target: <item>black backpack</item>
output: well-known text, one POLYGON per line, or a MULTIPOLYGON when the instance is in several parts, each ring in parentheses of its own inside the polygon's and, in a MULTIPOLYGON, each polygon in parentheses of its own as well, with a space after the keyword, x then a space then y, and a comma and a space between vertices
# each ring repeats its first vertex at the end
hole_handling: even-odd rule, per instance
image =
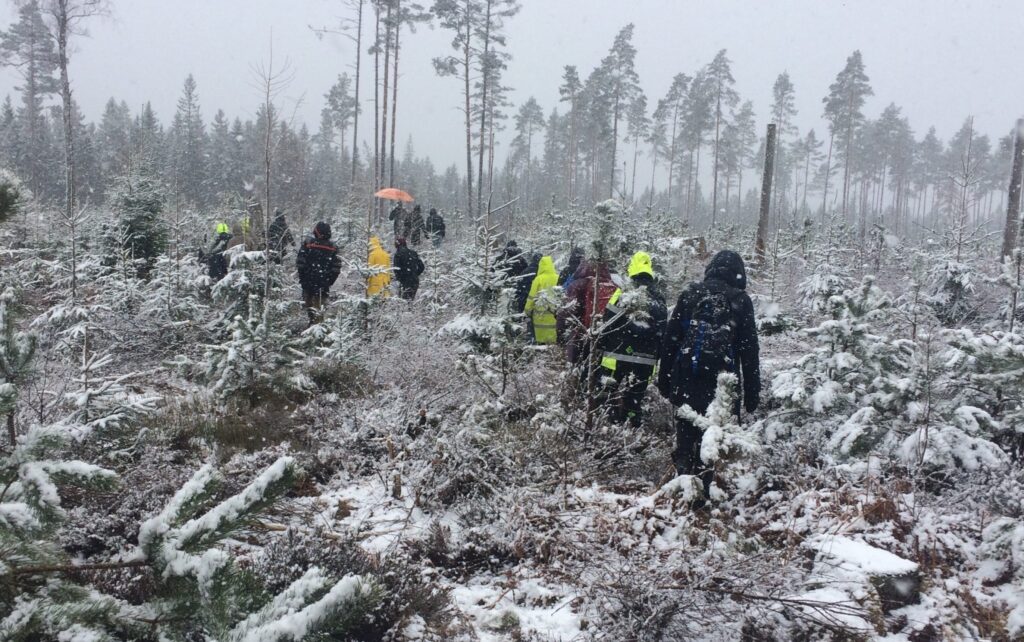
POLYGON ((676 360, 676 372, 686 379, 716 379, 719 372, 735 370, 735 354, 734 347, 737 330, 738 308, 729 290, 711 289, 703 284, 697 296, 697 302, 690 314, 689 327, 684 329, 683 339, 676 360))

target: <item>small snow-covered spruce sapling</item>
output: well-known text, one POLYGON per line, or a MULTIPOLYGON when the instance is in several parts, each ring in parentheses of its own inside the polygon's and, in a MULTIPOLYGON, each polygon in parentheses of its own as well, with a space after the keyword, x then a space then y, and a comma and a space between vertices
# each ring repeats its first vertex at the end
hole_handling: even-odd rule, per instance
POLYGON ((302 350, 302 339, 288 336, 281 330, 280 324, 270 323, 270 313, 255 294, 250 294, 247 314, 236 316, 228 326, 229 336, 219 343, 206 345, 204 355, 197 362, 182 356, 170 363, 203 382, 211 385, 211 391, 221 400, 244 399, 254 406, 259 404, 262 396, 278 398, 308 393, 314 385, 300 368, 307 356, 302 350))
POLYGON ((740 426, 736 411, 739 398, 738 379, 734 373, 724 372, 718 375, 715 397, 703 416, 687 405, 680 406, 677 412, 678 416, 700 428, 703 433, 700 450, 701 461, 706 465, 714 468, 716 481, 708 491, 711 499, 720 500, 726 497, 725 491, 718 486, 719 480, 734 484, 747 468, 741 464, 762 450, 755 430, 740 426))
POLYGON ((347 626, 363 617, 379 601, 379 589, 370 581, 356 574, 334 579, 314 566, 277 596, 267 596, 254 575, 236 565, 229 554, 217 546, 221 541, 253 523, 258 515, 294 485, 298 472, 292 457, 280 457, 237 494, 204 511, 222 478, 211 463, 201 467, 183 487, 175 494, 162 511, 142 524, 138 538, 140 555, 154 566, 159 583, 157 600, 150 604, 162 634, 175 638, 196 626, 212 639, 238 641, 300 640, 319 631, 343 635, 347 626))
POLYGON ((85 462, 62 459, 61 452, 70 436, 64 426, 34 426, 19 437, 17 445, 0 459, 0 640, 58 639, 58 635, 74 632, 83 635, 79 639, 106 640, 110 622, 117 618, 122 606, 117 600, 75 583, 64 574, 54 572, 71 566, 71 561, 60 545, 57 530, 65 516, 58 486, 74 485, 93 492, 112 489, 117 480, 113 472, 85 462))
POLYGON ((0 296, 0 378, 0 414, 5 415, 8 437, 12 447, 16 440, 16 415, 19 386, 31 371, 32 360, 36 350, 37 340, 34 334, 17 330, 14 317, 10 308, 15 294, 8 288, 0 296))
POLYGON ((882 437, 885 429, 879 417, 900 415, 918 395, 919 383, 914 376, 915 344, 909 340, 893 339, 876 332, 885 327, 891 312, 891 297, 874 285, 873 277, 865 277, 859 288, 828 297, 827 305, 831 318, 804 332, 820 346, 798 359, 794 367, 777 372, 772 383, 772 395, 781 401, 797 420, 810 416, 830 425, 832 446, 846 455, 868 449, 882 437), (842 426, 835 425, 835 417, 844 422, 842 426))

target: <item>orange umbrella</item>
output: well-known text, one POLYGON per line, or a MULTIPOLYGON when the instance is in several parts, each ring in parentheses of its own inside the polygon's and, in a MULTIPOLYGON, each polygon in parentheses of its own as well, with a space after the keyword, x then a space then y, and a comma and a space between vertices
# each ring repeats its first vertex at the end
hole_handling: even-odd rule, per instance
POLYGON ((397 200, 407 202, 411 202, 415 200, 411 195, 404 191, 396 188, 385 188, 378 191, 374 194, 377 197, 390 200, 397 200))

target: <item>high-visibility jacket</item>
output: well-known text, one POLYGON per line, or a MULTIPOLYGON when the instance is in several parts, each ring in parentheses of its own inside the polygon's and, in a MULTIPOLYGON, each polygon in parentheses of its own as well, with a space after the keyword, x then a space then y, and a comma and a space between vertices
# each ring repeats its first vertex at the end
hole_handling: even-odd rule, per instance
POLYGON ((387 296, 391 278, 391 258, 389 253, 383 249, 379 238, 375 236, 369 239, 369 247, 368 266, 371 272, 367 280, 367 297, 378 295, 387 296))
POLYGON ((550 256, 543 256, 539 262, 536 275, 533 279, 523 312, 530 315, 533 323, 535 340, 537 344, 554 344, 557 340, 556 315, 557 307, 557 289, 558 277, 553 260, 550 256))
POLYGON ((629 310, 619 306, 622 289, 616 289, 605 309, 599 346, 602 350, 602 366, 614 372, 619 362, 631 364, 642 371, 649 369, 648 376, 653 373, 658 360, 658 352, 667 316, 667 312, 663 298, 654 286, 653 279, 648 270, 638 270, 632 276, 633 283, 636 287, 645 289, 647 302, 644 318, 633 318, 629 310))

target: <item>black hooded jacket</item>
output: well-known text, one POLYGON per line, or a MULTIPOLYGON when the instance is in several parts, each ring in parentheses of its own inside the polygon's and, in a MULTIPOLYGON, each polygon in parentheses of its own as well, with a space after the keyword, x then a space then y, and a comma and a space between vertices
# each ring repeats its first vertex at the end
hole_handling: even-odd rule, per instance
POLYGON ((689 368, 678 368, 677 359, 680 348, 690 328, 690 320, 697 304, 707 291, 724 293, 734 314, 735 328, 733 349, 737 363, 736 369, 742 378, 742 401, 747 411, 752 412, 758 407, 761 384, 760 376, 758 340, 752 301, 746 291, 746 272, 742 257, 734 251, 724 250, 715 255, 706 267, 703 282, 690 284, 681 294, 666 327, 659 367, 658 390, 676 405, 686 404, 702 414, 713 400, 717 383, 717 373, 714 377, 691 375, 689 368))
POLYGON ((296 259, 296 266, 301 287, 304 291, 317 295, 326 295, 331 287, 337 279, 341 270, 341 263, 336 245, 330 240, 331 233, 330 226, 321 222, 314 227, 314 235, 306 238, 298 252, 296 259))
POLYGON ((444 239, 446 235, 446 229, 443 217, 439 215, 436 209, 431 208, 425 222, 425 232, 432 238, 436 237, 439 238, 444 239))
POLYGON ((399 245, 394 257, 394 271, 396 279, 404 286, 409 287, 413 287, 418 286, 420 276, 424 270, 424 264, 417 252, 411 249, 404 243, 399 245))

